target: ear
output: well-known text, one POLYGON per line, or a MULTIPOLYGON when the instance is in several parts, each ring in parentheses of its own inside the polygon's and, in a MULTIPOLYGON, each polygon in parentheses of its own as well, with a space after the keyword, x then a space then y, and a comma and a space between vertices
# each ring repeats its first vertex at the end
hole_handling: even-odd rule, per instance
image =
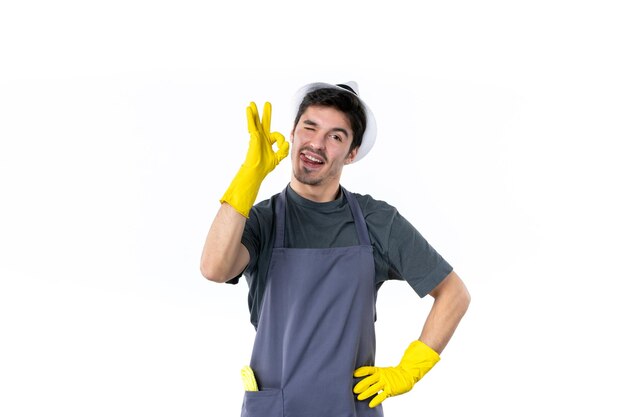
POLYGON ((290 142, 293 143, 295 129, 293 129, 290 134, 290 142))
POLYGON ((346 165, 352 163, 358 152, 359 148, 360 147, 356 147, 356 148, 349 152, 344 161, 344 165, 345 163, 346 165))

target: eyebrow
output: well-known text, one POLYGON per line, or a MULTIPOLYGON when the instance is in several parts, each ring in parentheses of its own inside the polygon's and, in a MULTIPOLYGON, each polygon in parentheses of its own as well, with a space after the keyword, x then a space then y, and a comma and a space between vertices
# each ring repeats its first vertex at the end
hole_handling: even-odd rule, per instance
MULTIPOLYGON (((339 132, 343 133, 346 137, 349 137, 349 134, 347 130, 343 128, 337 127, 331 129, 332 132, 339 132)), ((316 127, 320 126, 316 122, 309 119, 305 119, 304 121, 303 119, 303 124, 308 125, 315 127, 316 127)))

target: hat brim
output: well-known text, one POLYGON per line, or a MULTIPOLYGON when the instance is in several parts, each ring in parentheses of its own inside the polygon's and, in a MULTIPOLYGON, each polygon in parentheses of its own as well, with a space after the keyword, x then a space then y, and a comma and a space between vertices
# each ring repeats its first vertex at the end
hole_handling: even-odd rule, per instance
POLYGON ((358 161, 368 154, 374 145, 376 140, 377 126, 373 113, 369 107, 359 96, 344 88, 331 84, 320 82, 316 82, 305 85, 296 91, 293 97, 292 108, 293 113, 291 119, 293 123, 294 121, 301 103, 305 96, 310 92, 323 88, 332 88, 347 92, 356 96, 364 107, 366 115, 366 128, 363 134, 362 142, 358 149, 356 156, 351 163, 353 163, 358 161))

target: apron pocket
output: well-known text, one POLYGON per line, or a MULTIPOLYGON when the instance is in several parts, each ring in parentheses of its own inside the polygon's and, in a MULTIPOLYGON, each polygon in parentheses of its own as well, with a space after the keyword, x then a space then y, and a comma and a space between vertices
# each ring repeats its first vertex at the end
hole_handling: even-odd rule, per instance
POLYGON ((281 389, 266 389, 268 390, 256 391, 245 391, 241 417, 283 417, 283 397, 281 389))

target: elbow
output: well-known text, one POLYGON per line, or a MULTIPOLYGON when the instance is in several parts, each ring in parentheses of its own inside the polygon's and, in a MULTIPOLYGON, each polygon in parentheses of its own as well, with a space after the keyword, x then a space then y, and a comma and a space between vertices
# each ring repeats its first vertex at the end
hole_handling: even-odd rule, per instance
MULTIPOLYGON (((203 277, 212 282, 223 283, 230 281, 240 276, 244 271, 249 259, 247 251, 243 249, 238 253, 230 253, 233 251, 215 250, 209 250, 205 248, 202 254, 200 262, 200 271, 203 277)), ((240 248, 244 248, 242 244, 240 248)))
POLYGON ((215 265, 208 261, 203 259, 200 265, 200 271, 202 276, 208 280, 214 282, 219 283, 223 283, 233 278, 228 276, 218 265, 215 265))
POLYGON ((454 310, 456 316, 463 317, 468 309, 471 302, 471 296, 465 284, 458 276, 455 272, 451 272, 450 274, 431 294, 435 299, 439 299, 444 303, 454 310))
POLYGON ((463 282, 459 280, 459 284, 456 289, 454 296, 456 307, 461 316, 465 315, 468 309, 471 302, 471 296, 467 288, 463 282))
POLYGON ((463 290, 460 296, 460 303, 462 307, 463 311, 463 315, 468 310, 469 306, 471 303, 471 296, 469 292, 465 286, 464 286, 463 290))

